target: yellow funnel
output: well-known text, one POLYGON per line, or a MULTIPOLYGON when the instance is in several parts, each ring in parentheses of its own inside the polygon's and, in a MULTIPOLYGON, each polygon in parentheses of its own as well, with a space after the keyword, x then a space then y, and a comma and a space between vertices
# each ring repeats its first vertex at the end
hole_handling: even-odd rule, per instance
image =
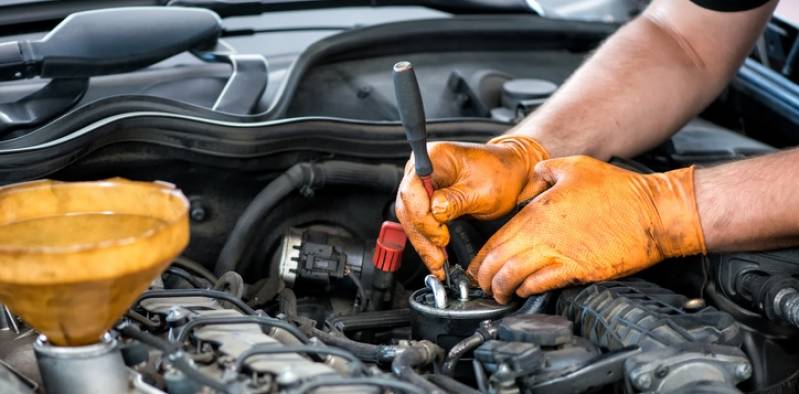
POLYGON ((0 300, 56 346, 75 346, 96 343, 158 274, 185 248, 189 238, 186 198, 172 184, 137 182, 115 178, 96 182, 74 182, 38 181, 0 187, 0 300))

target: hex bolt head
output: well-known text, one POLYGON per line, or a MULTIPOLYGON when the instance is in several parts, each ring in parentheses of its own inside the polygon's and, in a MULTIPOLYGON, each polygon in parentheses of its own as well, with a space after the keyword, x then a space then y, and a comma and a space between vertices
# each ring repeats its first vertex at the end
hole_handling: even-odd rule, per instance
POLYGON ((189 215, 192 220, 196 222, 200 222, 204 221, 207 217, 207 212, 203 204, 197 199, 191 199, 190 204, 189 215))
POLYGON ((739 363, 735 368, 735 373, 736 377, 743 380, 747 379, 751 376, 752 370, 750 364, 746 363, 739 363))
POLYGON ((669 371, 669 367, 666 365, 661 365, 656 368, 654 373, 656 378, 661 379, 665 378, 668 375, 669 371))
POLYGON ((634 383, 637 388, 641 390, 645 390, 649 389, 652 383, 652 379, 650 375, 648 374, 642 374, 635 378, 635 379, 634 383))

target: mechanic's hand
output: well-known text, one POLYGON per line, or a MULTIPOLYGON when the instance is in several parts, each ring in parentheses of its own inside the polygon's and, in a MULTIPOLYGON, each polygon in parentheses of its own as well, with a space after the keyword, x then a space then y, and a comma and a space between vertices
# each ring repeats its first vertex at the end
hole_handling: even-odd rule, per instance
POLYGON ((695 201, 692 167, 663 173, 645 175, 637 174, 585 156, 578 156, 544 161, 535 166, 535 173, 554 186, 540 194, 491 237, 468 267, 467 273, 500 303, 507 303, 514 294, 524 297, 573 284, 612 279, 628 275, 648 267, 665 258, 707 252, 695 201))
POLYGON ((532 138, 520 136, 503 136, 491 140, 486 144, 440 142, 429 144, 429 153, 434 169, 432 179, 435 190, 431 202, 419 177, 415 175, 413 157, 407 164, 396 202, 396 213, 411 242, 430 271, 440 279, 444 278, 443 262, 445 257, 440 248, 449 243, 449 233, 445 223, 464 215, 471 215, 479 219, 493 219, 508 213, 519 203, 535 196, 548 186, 532 171, 536 163, 549 157, 547 151, 532 138))

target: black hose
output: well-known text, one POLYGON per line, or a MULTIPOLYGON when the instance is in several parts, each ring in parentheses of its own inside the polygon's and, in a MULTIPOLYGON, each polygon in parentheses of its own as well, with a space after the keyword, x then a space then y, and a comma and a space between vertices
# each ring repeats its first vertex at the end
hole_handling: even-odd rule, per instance
POLYGON ((528 315, 542 313, 548 304, 551 297, 551 292, 541 294, 532 296, 527 299, 521 307, 511 314, 511 316, 520 315, 528 315))
POLYGON ((170 266, 164 272, 167 274, 176 276, 179 278, 184 280, 190 284, 194 288, 207 288, 203 284, 198 281, 192 274, 187 271, 183 269, 178 267, 170 266))
POLYGON ((443 390, 430 382, 416 372, 415 368, 424 366, 434 362, 441 350, 438 346, 428 341, 422 341, 406 348, 395 357, 391 366, 392 372, 401 379, 421 388, 426 392, 436 394, 444 394, 443 390))
POLYGON ((263 316, 233 316, 231 317, 215 317, 199 318, 193 319, 186 323, 183 327, 175 342, 182 343, 192 330, 200 326, 213 325, 226 325, 233 324, 252 323, 264 326, 280 328, 292 334, 303 343, 308 343, 309 338, 295 326, 285 321, 263 316))
POLYGON ((192 366, 184 357, 178 344, 174 344, 142 331, 130 324, 126 324, 116 328, 116 330, 125 336, 136 340, 144 344, 159 350, 166 356, 172 365, 190 379, 200 384, 222 393, 234 393, 234 391, 227 387, 221 382, 201 372, 192 366))
POLYGON ((351 162, 335 161, 329 161, 322 163, 300 163, 293 166, 269 183, 255 197, 240 216, 223 247, 215 266, 214 273, 218 275, 231 270, 236 271, 238 267, 242 265, 242 260, 247 254, 247 248, 252 247, 256 228, 261 221, 277 204, 281 200, 293 191, 302 187, 312 188, 319 188, 330 184, 363 186, 379 190, 394 191, 398 185, 402 175, 398 167, 391 165, 370 165, 351 162))
POLYGON ((460 359, 467 353, 473 350, 485 342, 486 338, 480 333, 476 333, 462 340, 452 347, 447 355, 442 367, 442 374, 446 376, 452 376, 456 366, 460 359))
POLYGON ((401 347, 389 345, 377 345, 355 341, 342 335, 341 336, 330 333, 314 328, 310 328, 309 335, 316 337, 323 342, 331 346, 342 348, 350 352, 360 359, 367 362, 384 363, 391 362, 402 349, 401 347))
POLYGON ((480 392, 476 390, 469 386, 457 381, 450 377, 439 374, 430 374, 425 376, 427 379, 436 385, 444 389, 449 393, 464 394, 479 394, 480 392))
POLYGON ((361 361, 354 355, 342 349, 331 347, 307 345, 257 344, 242 352, 236 359, 235 368, 236 371, 241 371, 245 361, 249 358, 257 355, 272 354, 301 353, 305 353, 336 356, 346 359, 350 362, 350 369, 353 374, 359 373, 364 371, 364 367, 361 361))
POLYGON ((126 312, 126 317, 130 319, 135 321, 140 324, 147 327, 148 329, 153 330, 160 328, 160 324, 149 319, 145 316, 139 313, 132 309, 129 309, 127 313, 126 312))
POLYGON ((172 263, 172 265, 179 266, 201 277, 207 281, 212 284, 216 282, 219 279, 205 267, 201 264, 184 256, 177 256, 172 263))
POLYGON ((254 315, 257 313, 253 309, 241 300, 226 292, 208 289, 171 289, 167 290, 152 290, 144 292, 132 305, 137 305, 143 300, 151 298, 187 297, 204 297, 227 301, 234 305, 242 312, 249 315, 254 315))
POLYGON ((312 379, 298 387, 293 393, 298 394, 304 394, 320 387, 333 386, 353 386, 364 385, 377 386, 381 388, 388 388, 398 390, 402 392, 414 394, 428 394, 424 389, 405 382, 384 378, 375 377, 363 378, 346 378, 348 379, 325 377, 321 377, 312 379))

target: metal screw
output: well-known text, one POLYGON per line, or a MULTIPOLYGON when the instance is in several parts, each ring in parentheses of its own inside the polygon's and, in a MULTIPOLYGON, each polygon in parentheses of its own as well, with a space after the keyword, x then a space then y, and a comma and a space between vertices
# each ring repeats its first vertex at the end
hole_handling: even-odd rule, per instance
POLYGON ((198 222, 205 220, 206 216, 206 212, 203 206, 196 202, 191 204, 190 215, 191 219, 198 222))
POLYGON ((656 368, 654 373, 656 378, 660 379, 664 378, 668 375, 669 371, 669 367, 665 365, 661 365, 656 368))
POLYGON ((743 380, 747 379, 751 376, 752 370, 751 366, 747 363, 742 363, 737 365, 735 369, 735 373, 736 377, 743 380))
POLYGON ((641 390, 648 390, 652 383, 652 380, 649 374, 642 374, 637 377, 634 382, 637 387, 641 390))

